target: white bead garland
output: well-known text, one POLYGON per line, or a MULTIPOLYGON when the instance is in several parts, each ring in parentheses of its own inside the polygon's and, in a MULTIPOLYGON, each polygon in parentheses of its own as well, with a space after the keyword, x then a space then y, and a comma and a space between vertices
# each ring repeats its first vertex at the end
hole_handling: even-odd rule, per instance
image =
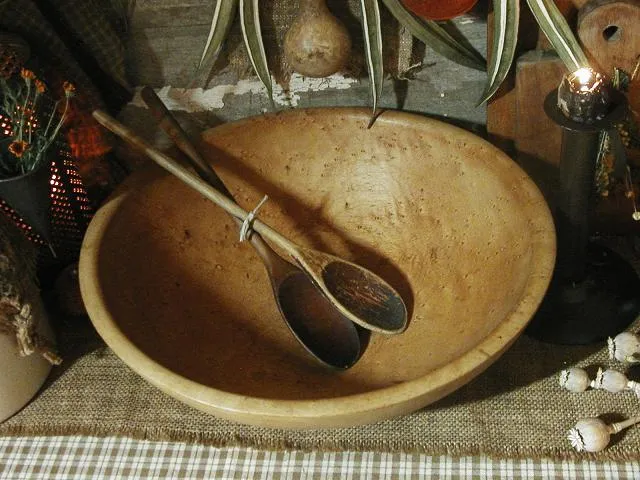
MULTIPOLYGON (((612 393, 631 391, 640 399, 640 383, 629 379, 626 374, 614 369, 605 369, 599 368, 594 379, 590 380, 588 373, 581 367, 571 367, 561 371, 559 377, 559 385, 568 391, 580 393, 590 388, 596 390, 602 390, 612 393)), ((572 445, 577 451, 596 452, 602 451, 608 446, 611 435, 640 422, 640 415, 623 421, 608 425, 599 418, 581 418, 568 433, 567 437, 572 445)), ((625 364, 640 363, 640 336, 630 332, 623 332, 608 340, 609 358, 625 364)))

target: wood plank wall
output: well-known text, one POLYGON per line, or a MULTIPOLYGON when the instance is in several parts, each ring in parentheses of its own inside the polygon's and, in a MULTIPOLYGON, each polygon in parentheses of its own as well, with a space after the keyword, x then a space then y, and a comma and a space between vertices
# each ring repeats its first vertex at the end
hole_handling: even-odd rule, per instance
MULTIPOLYGON (((149 85, 158 88, 169 86, 179 88, 188 87, 206 39, 214 4, 213 0, 137 0, 132 6, 129 24, 128 57, 127 61, 130 80, 134 86, 149 85)), ((485 74, 453 63, 426 49, 423 68, 414 79, 405 82, 386 80, 381 105, 388 108, 399 108, 446 117, 465 123, 484 125, 486 121, 486 107, 475 105, 483 90, 485 74)), ((350 83, 349 88, 319 90, 299 93, 293 106, 356 105, 366 106, 371 104, 367 79, 362 78, 350 83)), ((265 96, 254 93, 226 94, 223 108, 212 109, 213 119, 201 114, 196 116, 206 123, 216 120, 223 121, 257 113, 271 107, 265 96)), ((486 13, 460 17, 457 21, 459 29, 479 51, 486 53, 486 13)), ((239 77, 230 69, 224 69, 212 78, 206 87, 238 83, 239 77)))

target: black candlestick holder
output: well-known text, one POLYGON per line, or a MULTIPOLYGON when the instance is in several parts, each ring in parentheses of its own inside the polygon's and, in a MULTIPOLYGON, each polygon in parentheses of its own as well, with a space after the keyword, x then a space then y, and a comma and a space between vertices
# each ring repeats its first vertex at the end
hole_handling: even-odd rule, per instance
POLYGON ((559 168, 559 193, 556 200, 555 220, 557 233, 557 256, 556 265, 549 289, 539 309, 527 330, 527 334, 543 341, 562 344, 589 344, 599 342, 624 330, 640 314, 640 279, 630 264, 612 250, 590 241, 589 218, 594 192, 594 180, 601 133, 611 129, 614 123, 622 119, 627 108, 625 96, 614 90, 606 94, 606 109, 604 102, 597 102, 594 108, 576 102, 559 100, 560 91, 554 91, 545 98, 545 113, 563 129, 561 157, 559 168))

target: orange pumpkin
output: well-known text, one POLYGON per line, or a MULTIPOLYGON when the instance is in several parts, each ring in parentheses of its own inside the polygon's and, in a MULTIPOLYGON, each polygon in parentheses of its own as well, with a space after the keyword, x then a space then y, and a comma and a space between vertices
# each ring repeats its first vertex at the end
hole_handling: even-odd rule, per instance
POLYGON ((401 0, 405 7, 415 14, 429 20, 447 20, 463 14, 469 11, 477 2, 477 0, 451 0, 447 1, 435 0, 401 0))

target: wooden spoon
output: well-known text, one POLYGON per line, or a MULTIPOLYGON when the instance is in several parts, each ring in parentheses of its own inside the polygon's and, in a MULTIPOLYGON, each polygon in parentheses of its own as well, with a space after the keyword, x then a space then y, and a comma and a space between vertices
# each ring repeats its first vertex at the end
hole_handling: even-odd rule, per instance
MULTIPOLYGON (((391 334, 400 333, 406 329, 408 319, 406 307, 400 295, 382 279, 365 268, 332 255, 296 245, 259 219, 254 219, 252 226, 254 230, 290 255, 314 284, 337 309, 343 315, 352 321, 366 328, 380 333, 391 334)), ((159 165, 174 175, 225 210, 234 217, 244 222, 249 214, 232 200, 182 166, 178 162, 152 147, 119 122, 100 110, 96 110, 93 115, 96 120, 117 135, 142 151, 159 165)), ((277 296, 282 302, 285 291, 277 296)))
MULTIPOLYGON (((338 310, 349 319, 365 328, 384 334, 397 334, 405 330, 408 322, 407 309, 401 297, 390 285, 377 275, 363 267, 330 254, 297 245, 257 218, 252 221, 252 229, 257 232, 290 255, 338 310)), ((244 222, 250 214, 229 198, 184 167, 177 161, 151 146, 125 126, 101 110, 96 110, 92 113, 96 120, 121 138, 142 151, 159 165, 226 211, 234 217, 244 222)))
MULTIPOLYGON (((359 333, 352 322, 338 311, 314 285, 304 272, 281 257, 264 241, 260 235, 254 232, 248 239, 262 260, 268 273, 273 293, 281 315, 295 337, 310 354, 323 364, 334 368, 345 369, 351 367, 359 359, 361 352, 359 333)), ((141 96, 162 128, 187 157, 199 176, 233 201, 232 195, 207 161, 204 160, 186 133, 152 88, 146 86, 141 89, 141 96)), ((232 216, 240 228, 243 222, 232 216)))

